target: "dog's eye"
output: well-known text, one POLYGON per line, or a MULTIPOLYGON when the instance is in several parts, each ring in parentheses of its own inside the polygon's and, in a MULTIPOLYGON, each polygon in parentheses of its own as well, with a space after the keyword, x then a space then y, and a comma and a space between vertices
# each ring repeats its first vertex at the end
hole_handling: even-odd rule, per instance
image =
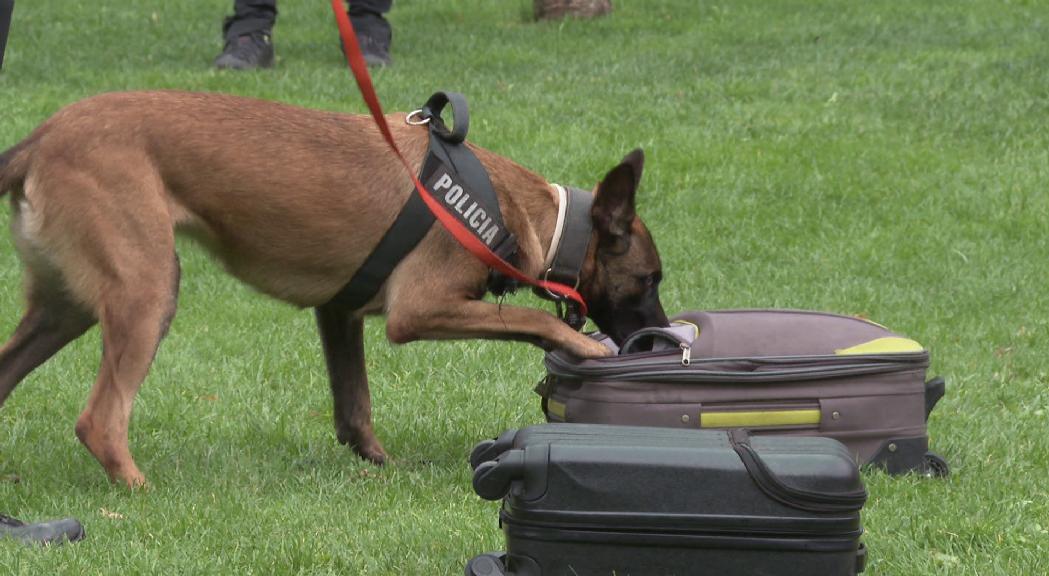
POLYGON ((662 277, 661 273, 657 271, 642 278, 642 282, 646 288, 652 288, 659 284, 662 277))

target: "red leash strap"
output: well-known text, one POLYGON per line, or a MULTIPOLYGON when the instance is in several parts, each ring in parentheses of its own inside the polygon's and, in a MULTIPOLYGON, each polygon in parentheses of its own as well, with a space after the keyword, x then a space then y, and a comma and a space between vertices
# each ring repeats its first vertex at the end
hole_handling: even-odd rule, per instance
POLYGON ((461 245, 486 265, 512 279, 543 289, 560 298, 572 300, 578 304, 583 315, 587 315, 587 307, 582 297, 575 289, 563 284, 531 278, 498 256, 441 205, 422 184, 397 146, 382 111, 381 105, 376 94, 355 34, 342 0, 332 0, 331 4, 343 43, 347 60, 364 99, 374 120, 387 143, 404 166, 419 194, 432 213, 461 245))

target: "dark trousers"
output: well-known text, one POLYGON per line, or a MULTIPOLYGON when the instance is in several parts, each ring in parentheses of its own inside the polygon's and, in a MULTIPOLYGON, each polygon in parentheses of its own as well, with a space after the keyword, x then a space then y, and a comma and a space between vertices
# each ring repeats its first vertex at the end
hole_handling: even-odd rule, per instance
POLYGON ((3 60, 14 6, 14 0, 0 0, 0 69, 2 69, 3 60))
MULTIPOLYGON (((272 29, 278 13, 276 4, 276 0, 234 0, 234 14, 226 19, 224 26, 224 35, 226 39, 230 40, 242 35, 272 29)), ((375 14, 385 14, 390 10, 393 0, 349 0, 348 14, 352 17, 368 13, 375 14)))

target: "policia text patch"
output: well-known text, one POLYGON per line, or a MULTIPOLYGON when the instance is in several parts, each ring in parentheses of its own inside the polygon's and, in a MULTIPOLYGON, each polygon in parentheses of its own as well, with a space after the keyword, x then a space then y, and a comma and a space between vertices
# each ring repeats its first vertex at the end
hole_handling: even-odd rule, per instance
POLYGON ((451 171, 444 165, 440 165, 426 182, 427 189, 462 223, 493 251, 502 244, 508 233, 501 227, 501 218, 497 217, 498 206, 484 206, 479 201, 458 178, 458 174, 451 171))

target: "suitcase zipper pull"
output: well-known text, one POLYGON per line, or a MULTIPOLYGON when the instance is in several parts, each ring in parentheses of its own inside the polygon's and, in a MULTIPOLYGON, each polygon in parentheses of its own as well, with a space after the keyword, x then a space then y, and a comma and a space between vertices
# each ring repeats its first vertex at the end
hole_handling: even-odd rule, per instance
POLYGON ((683 366, 689 366, 691 361, 690 354, 691 356, 691 349, 689 344, 685 343, 680 343, 679 345, 682 351, 681 364, 683 366))

